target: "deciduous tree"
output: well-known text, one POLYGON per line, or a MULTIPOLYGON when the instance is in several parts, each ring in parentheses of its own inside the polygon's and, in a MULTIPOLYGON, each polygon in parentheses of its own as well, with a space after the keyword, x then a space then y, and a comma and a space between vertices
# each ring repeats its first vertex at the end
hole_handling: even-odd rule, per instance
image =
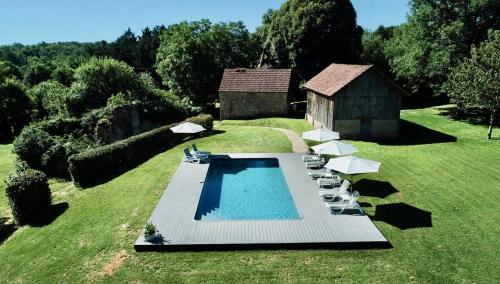
POLYGON ((264 18, 263 26, 260 31, 265 34, 263 45, 269 60, 274 66, 297 69, 307 80, 324 68, 333 62, 342 63, 357 63, 362 50, 361 38, 363 30, 356 22, 356 12, 349 0, 289 0, 282 5, 279 10, 272 12, 268 11, 264 18))
POLYGON ((487 137, 491 140, 493 126, 496 112, 500 110, 500 30, 491 31, 489 33, 488 40, 479 45, 479 47, 472 49, 472 54, 471 58, 466 60, 454 69, 446 86, 452 100, 461 106, 479 108, 483 108, 490 111, 490 122, 487 137))

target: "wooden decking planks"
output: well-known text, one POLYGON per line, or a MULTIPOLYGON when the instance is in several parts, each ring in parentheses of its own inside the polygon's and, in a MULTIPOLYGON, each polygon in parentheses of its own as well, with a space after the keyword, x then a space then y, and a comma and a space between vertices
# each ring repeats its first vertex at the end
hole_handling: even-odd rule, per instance
POLYGON ((230 247, 236 245, 241 248, 258 247, 262 245, 276 246, 291 245, 297 247, 315 245, 326 245, 343 247, 343 244, 358 244, 363 247, 373 245, 377 247, 389 245, 386 239, 366 215, 332 215, 325 206, 321 198, 317 193, 318 189, 313 180, 309 177, 301 159, 301 154, 226 154, 233 158, 278 158, 281 167, 301 219, 283 220, 198 221, 194 218, 203 185, 200 181, 204 180, 208 170, 209 164, 197 164, 181 163, 177 171, 152 214, 149 221, 155 223, 165 240, 153 244, 146 242, 141 234, 134 245, 137 250, 168 250, 187 249, 201 247, 205 249, 230 247))

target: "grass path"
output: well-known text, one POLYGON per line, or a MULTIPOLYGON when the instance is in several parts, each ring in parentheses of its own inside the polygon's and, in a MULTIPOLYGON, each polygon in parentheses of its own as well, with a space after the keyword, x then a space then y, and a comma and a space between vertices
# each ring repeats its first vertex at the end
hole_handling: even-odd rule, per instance
MULTIPOLYGON (((297 250, 214 252, 134 253, 133 243, 178 165, 183 144, 157 156, 142 165, 109 182, 87 190, 77 190, 71 184, 52 181, 51 185, 55 203, 68 202, 69 208, 50 224, 39 228, 22 227, 0 246, 0 282, 36 282, 59 283, 104 282, 148 283, 183 282, 310 282, 457 283, 499 283, 500 271, 496 268, 500 255, 500 214, 498 210, 500 206, 500 140, 488 141, 484 139, 485 128, 449 120, 440 114, 440 108, 402 111, 402 118, 421 127, 421 132, 431 138, 425 144, 418 140, 398 145, 381 145, 369 142, 351 141, 360 151, 361 156, 382 162, 381 173, 357 177, 356 189, 362 192, 360 201, 377 226, 393 245, 394 249, 341 251, 333 250, 297 250), (444 142, 440 137, 456 137, 452 142, 444 142), (388 205, 395 207, 384 214, 382 209, 388 205), (422 211, 430 213, 430 218, 419 215, 422 211), (408 229, 401 225, 411 225, 408 229)), ((238 127, 244 125, 288 128, 300 133, 311 128, 301 119, 262 119, 247 121, 225 121, 217 127, 222 133, 196 140, 198 147, 216 152, 288 152, 292 150, 291 142, 282 134, 271 129, 255 127, 238 127)), ((9 167, 9 146, 0 146, 0 175, 4 175, 9 167)))

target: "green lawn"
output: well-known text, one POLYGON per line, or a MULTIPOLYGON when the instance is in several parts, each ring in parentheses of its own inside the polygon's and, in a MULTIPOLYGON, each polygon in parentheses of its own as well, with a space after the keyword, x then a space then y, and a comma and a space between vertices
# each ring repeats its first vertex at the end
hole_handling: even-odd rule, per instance
MULTIPOLYGON (((421 219, 413 219, 413 228, 403 230, 383 217, 374 222, 395 248, 382 250, 293 250, 226 252, 135 253, 133 249, 134 242, 179 163, 182 145, 157 156, 135 169, 105 184, 86 190, 77 190, 71 184, 53 181, 51 185, 55 203, 68 202, 69 208, 50 224, 39 228, 22 227, 0 246, 0 282, 92 282, 96 281, 137 283, 250 281, 323 282, 500 282, 500 273, 495 264, 500 258, 500 214, 498 210, 500 203, 500 140, 485 141, 485 128, 449 120, 439 114, 438 107, 420 110, 403 111, 402 115, 404 119, 428 128, 430 138, 426 142, 439 142, 442 137, 430 129, 456 137, 456 142, 407 145, 380 145, 375 143, 352 141, 360 150, 360 155, 382 162, 381 172, 363 178, 384 181, 391 183, 371 190, 383 192, 391 187, 398 191, 384 198, 364 196, 360 199, 368 215, 375 215, 377 205, 402 203, 431 213, 432 227, 424 227, 421 219)), ((261 127, 239 127, 235 124, 292 128, 299 132, 311 128, 301 119, 265 119, 253 121, 224 122, 218 127, 223 133, 197 140, 199 147, 217 152, 287 152, 291 150, 290 142, 281 133, 261 127)), ((0 146, 0 178, 4 176, 10 166, 9 146, 0 146)), ((411 223, 404 212, 391 212, 406 224, 411 223)))
POLYGON ((8 174, 12 169, 13 165, 14 156, 15 155, 11 154, 12 149, 12 145, 0 145, 0 217, 8 215, 8 207, 6 199, 4 192, 5 186, 4 180, 7 178, 8 174))

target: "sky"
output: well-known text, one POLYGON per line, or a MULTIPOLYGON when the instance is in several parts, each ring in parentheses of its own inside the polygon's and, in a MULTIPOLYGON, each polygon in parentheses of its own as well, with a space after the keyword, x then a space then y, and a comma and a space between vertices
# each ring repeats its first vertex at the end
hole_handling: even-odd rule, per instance
MULTIPOLYGON (((145 26, 167 25, 180 22, 184 20, 191 21, 207 18, 214 22, 243 21, 249 30, 253 31, 261 22, 261 17, 269 8, 277 9, 285 0, 141 0, 81 0, 77 1, 69 0, 15 0, 3 2, 0 8, 0 45, 16 43, 31 44, 42 42, 55 42, 68 41, 91 42, 100 40, 113 41, 129 27, 138 35, 145 26)), ((373 30, 380 25, 396 25, 405 21, 408 10, 407 0, 351 0, 358 14, 358 24, 365 28, 373 30)))

